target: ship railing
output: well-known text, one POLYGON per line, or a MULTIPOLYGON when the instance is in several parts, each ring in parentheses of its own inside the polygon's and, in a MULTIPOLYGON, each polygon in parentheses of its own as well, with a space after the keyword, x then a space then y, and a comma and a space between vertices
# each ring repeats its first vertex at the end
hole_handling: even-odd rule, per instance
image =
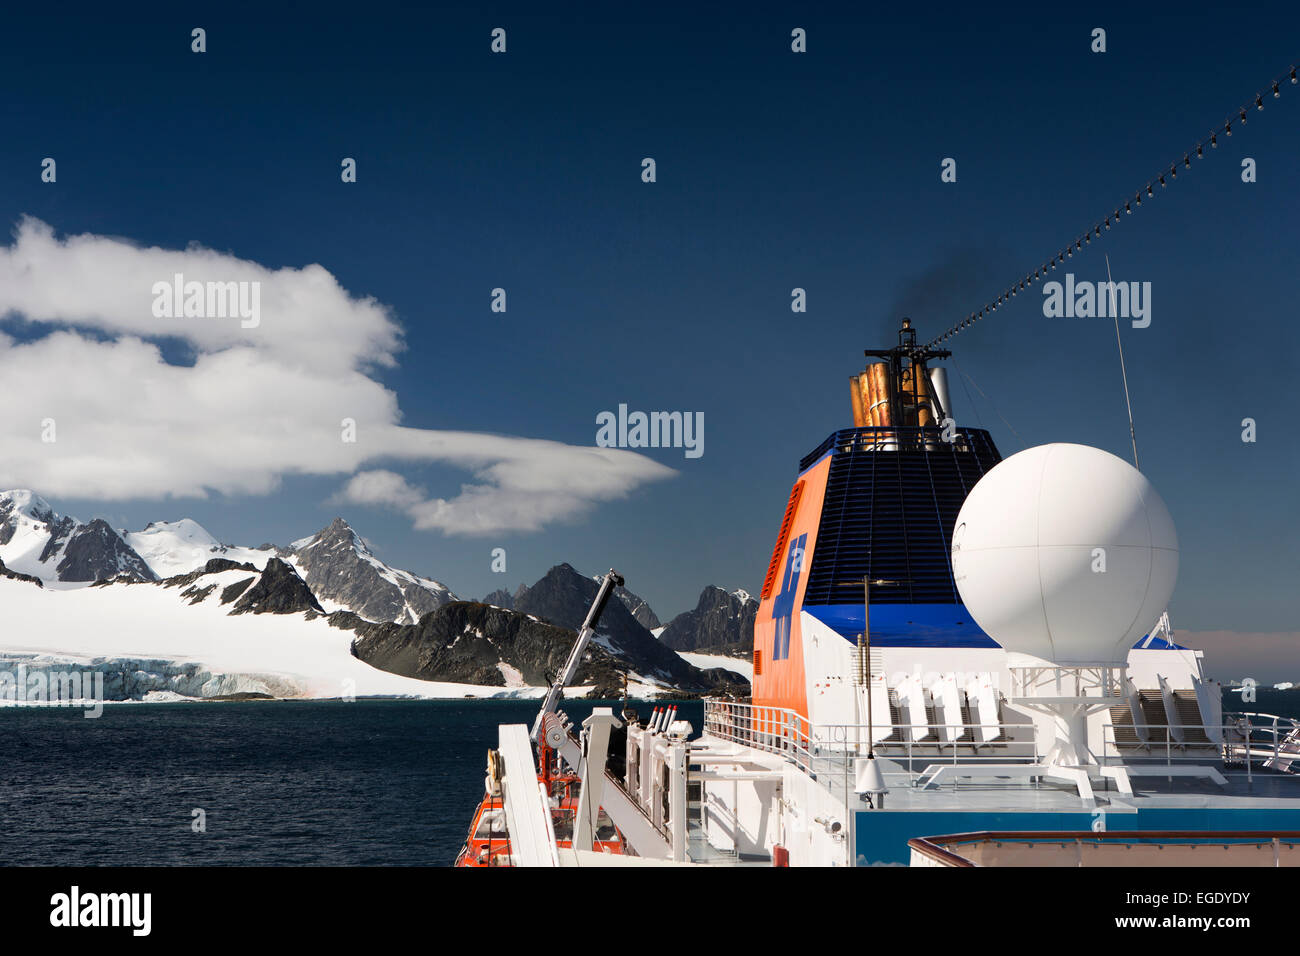
POLYGON ((913 853, 912 865, 933 866, 964 867, 1011 865, 1131 866, 1149 864, 1164 866, 1288 866, 1300 857, 1300 833, 1283 831, 1218 831, 1124 830, 1118 831, 982 831, 912 839, 907 842, 913 853), (1197 859, 1214 851, 1214 861, 1197 859))
POLYGON ((1225 736, 1225 743, 1228 747, 1225 758, 1228 762, 1248 762, 1253 749, 1258 755, 1261 744, 1266 767, 1296 773, 1291 767, 1293 761, 1300 762, 1300 721, 1293 718, 1258 712, 1229 712, 1223 716, 1235 728, 1233 737, 1225 736))
POLYGON ((990 725, 986 723, 868 725, 862 724, 811 724, 805 717, 790 709, 721 700, 706 699, 704 732, 714 737, 778 755, 814 777, 851 775, 853 759, 873 752, 886 763, 888 776, 902 775, 913 783, 935 764, 1036 764, 1040 759, 1033 722, 990 725), (875 739, 874 747, 867 746, 870 737, 875 739))
POLYGON ((1207 758, 1222 762, 1226 768, 1242 768, 1250 780, 1256 769, 1275 770, 1293 774, 1300 770, 1300 721, 1275 715, 1250 713, 1236 714, 1228 713, 1223 724, 1160 724, 1110 723, 1102 725, 1102 753, 1099 758, 1101 765, 1162 764, 1168 765, 1205 763, 1207 758))
POLYGON ((800 471, 804 470, 828 452, 847 453, 854 451, 893 451, 950 449, 955 452, 966 453, 974 452, 989 453, 991 441, 987 430, 968 428, 945 428, 938 426, 912 426, 891 425, 887 426, 866 426, 836 431, 800 460, 800 471))
POLYGON ((716 699, 705 699, 704 732, 716 738, 778 755, 807 772, 812 772, 811 745, 811 728, 806 718, 791 709, 716 699))
POLYGON ((816 725, 813 730, 813 754, 864 756, 870 752, 910 770, 919 765, 931 765, 937 762, 966 763, 1035 763, 1038 759, 1035 725, 1031 722, 990 724, 986 722, 895 724, 869 726, 860 724, 816 725), (869 737, 875 740, 869 747, 869 737))

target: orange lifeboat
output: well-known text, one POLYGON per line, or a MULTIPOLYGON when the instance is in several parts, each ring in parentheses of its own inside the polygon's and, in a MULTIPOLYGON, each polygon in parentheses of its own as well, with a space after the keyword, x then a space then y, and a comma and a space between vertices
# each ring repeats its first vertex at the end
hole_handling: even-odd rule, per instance
MULTIPOLYGON (((489 751, 485 793, 474 815, 467 838, 454 863, 458 867, 513 866, 504 806, 500 789, 498 759, 495 751, 489 751)), ((559 758, 549 747, 539 745, 539 764, 544 769, 537 777, 550 795, 551 813, 557 848, 572 848, 574 826, 579 801, 580 779, 576 774, 559 771, 559 758)), ((623 837, 601 807, 594 829, 593 850, 621 855, 626 851, 623 837)))

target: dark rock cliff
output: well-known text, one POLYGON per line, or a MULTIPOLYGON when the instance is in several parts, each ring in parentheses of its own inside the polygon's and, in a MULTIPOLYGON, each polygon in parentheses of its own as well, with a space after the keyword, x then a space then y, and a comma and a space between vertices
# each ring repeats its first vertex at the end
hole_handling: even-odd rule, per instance
POLYGON ((749 656, 752 651, 754 622, 758 611, 758 602, 751 598, 746 599, 715 586, 704 588, 695 609, 676 616, 659 635, 660 641, 675 650, 705 652, 741 657, 749 656))

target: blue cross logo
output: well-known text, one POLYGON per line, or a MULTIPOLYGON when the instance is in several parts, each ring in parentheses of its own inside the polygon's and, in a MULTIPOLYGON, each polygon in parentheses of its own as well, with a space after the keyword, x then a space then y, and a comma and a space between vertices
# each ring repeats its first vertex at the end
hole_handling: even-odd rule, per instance
POLYGON ((807 533, 790 542, 786 560, 782 588, 772 605, 772 617, 775 623, 774 644, 772 658, 774 660, 788 659, 790 651, 790 633, 796 595, 800 576, 803 569, 807 533))

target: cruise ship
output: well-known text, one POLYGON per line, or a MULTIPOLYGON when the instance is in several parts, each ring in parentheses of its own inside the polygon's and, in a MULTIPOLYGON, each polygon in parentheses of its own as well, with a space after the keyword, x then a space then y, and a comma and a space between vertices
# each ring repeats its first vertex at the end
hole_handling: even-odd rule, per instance
POLYGON ((916 330, 904 319, 895 346, 866 353, 866 368, 850 377, 851 426, 827 435, 802 458, 780 515, 754 628, 752 699, 706 701, 700 729, 660 707, 645 721, 601 707, 576 728, 562 712, 562 699, 619 575, 607 574, 569 658, 532 726, 503 725, 489 763, 484 800, 460 858, 471 866, 709 865, 714 866, 1291 865, 1300 853, 1300 724, 1274 715, 1224 712, 1221 686, 1208 676, 1203 653, 1175 642, 1166 609, 1176 581, 1179 551, 1174 523, 1157 491, 1135 466, 1098 448, 1063 443, 1034 447, 1004 459, 987 431, 955 423, 942 349, 918 345, 916 330))

